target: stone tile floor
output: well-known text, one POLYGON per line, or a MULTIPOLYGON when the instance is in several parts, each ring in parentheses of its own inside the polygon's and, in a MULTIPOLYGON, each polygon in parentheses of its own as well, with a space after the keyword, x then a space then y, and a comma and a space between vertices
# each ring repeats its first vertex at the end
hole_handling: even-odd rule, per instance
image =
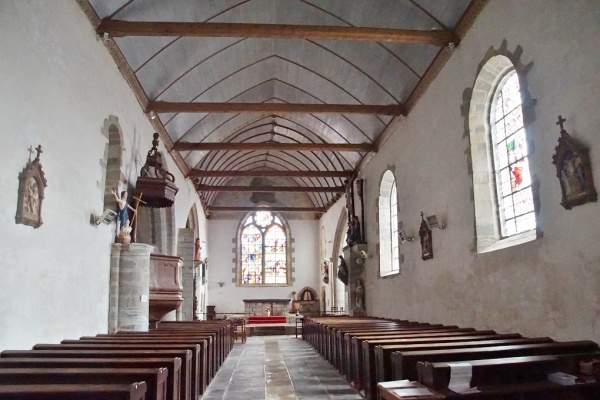
POLYGON ((306 342, 291 336, 255 336, 248 338, 245 344, 236 344, 203 396, 201 400, 276 400, 299 399, 323 400, 328 399, 351 400, 359 400, 364 398, 347 383, 333 367, 326 361, 306 342))

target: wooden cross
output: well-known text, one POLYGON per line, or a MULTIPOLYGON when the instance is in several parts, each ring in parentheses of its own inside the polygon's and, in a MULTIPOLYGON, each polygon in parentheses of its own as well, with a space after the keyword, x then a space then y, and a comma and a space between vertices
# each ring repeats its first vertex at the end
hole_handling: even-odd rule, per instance
POLYGON ((133 223, 137 214, 137 210, 139 206, 140 203, 145 204, 147 204, 148 203, 142 200, 143 193, 140 193, 139 198, 134 196, 133 197, 134 201, 135 199, 135 205, 134 214, 132 218, 131 224, 133 225, 133 223))
POLYGON ((560 126, 561 130, 561 132, 565 131, 564 126, 564 122, 567 120, 561 117, 563 116, 559 115, 558 118, 558 122, 556 124, 560 126))

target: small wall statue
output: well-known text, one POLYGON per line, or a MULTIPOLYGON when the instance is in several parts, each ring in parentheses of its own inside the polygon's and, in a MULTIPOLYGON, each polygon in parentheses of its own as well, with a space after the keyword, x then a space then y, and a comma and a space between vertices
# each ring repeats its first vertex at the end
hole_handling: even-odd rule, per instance
POLYGON ((199 238, 198 237, 195 241, 195 245, 194 260, 196 261, 200 261, 201 259, 201 254, 200 250, 202 249, 199 238))
POLYGON ((340 255, 339 258, 340 259, 337 273, 338 279, 340 279, 344 285, 348 285, 349 273, 348 267, 343 256, 340 255))
POLYGON ((135 216, 136 209, 131 206, 127 203, 127 198, 128 196, 127 191, 122 191, 120 197, 118 196, 117 191, 111 189, 111 192, 114 196, 116 200, 118 208, 117 212, 118 216, 117 239, 117 243, 128 244, 132 241, 130 235, 132 229, 130 220, 129 215, 129 210, 133 211, 135 216))
POLYGON ((329 273, 328 266, 327 262, 324 262, 323 269, 323 281, 326 285, 327 284, 329 283, 329 273))
POLYGON ((355 292, 355 302, 356 308, 366 309, 365 308, 365 291, 364 286, 362 282, 362 280, 358 279, 357 281, 356 279, 356 284, 354 292, 355 292))
POLYGON ((351 246, 357 243, 361 243, 362 241, 361 231, 360 224, 358 216, 353 215, 349 222, 347 233, 346 243, 351 246))

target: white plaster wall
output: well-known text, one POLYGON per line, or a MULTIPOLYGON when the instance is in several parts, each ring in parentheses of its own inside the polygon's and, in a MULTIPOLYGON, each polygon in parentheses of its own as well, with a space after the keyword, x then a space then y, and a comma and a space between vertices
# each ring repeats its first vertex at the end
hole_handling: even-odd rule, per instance
MULTIPOLYGON (((326 244, 325 248, 326 258, 333 260, 329 264, 329 283, 325 284, 321 281, 321 286, 326 288, 327 294, 327 311, 331 310, 331 306, 343 307, 347 310, 347 306, 344 303, 344 298, 343 293, 345 289, 345 285, 337 278, 338 257, 339 253, 334 253, 334 250, 340 251, 341 247, 336 248, 336 235, 341 214, 346 212, 345 205, 346 204, 345 197, 343 197, 331 206, 327 213, 322 216, 320 220, 320 226, 325 228, 326 239, 325 240, 326 244)), ((342 228, 341 237, 345 246, 346 230, 347 226, 345 224, 342 228)), ((323 264, 323 260, 321 260, 321 265, 323 264)))
POLYGON ((319 220, 288 220, 293 241, 292 266, 295 270, 292 276, 295 280, 290 287, 235 287, 235 241, 239 220, 208 220, 208 246, 211 250, 207 275, 207 305, 216 305, 216 313, 242 313, 244 309, 243 299, 278 298, 291 298, 291 291, 298 292, 306 286, 315 289, 320 297, 321 277, 320 273, 319 240, 319 220), (223 288, 219 286, 218 282, 224 282, 223 288))
MULTIPOLYGON (((112 114, 118 118, 124 138, 123 172, 133 184, 151 144, 153 130, 137 101, 87 19, 74 1, 64 0, 49 2, 37 1, 2 2, 0 18, 0 157, 4 166, 0 171, 0 234, 2 241, 0 253, 0 349, 28 348, 36 343, 51 342, 107 331, 109 255, 114 226, 90 226, 90 214, 103 211, 103 170, 101 164, 107 140, 101 133, 104 120, 112 114), (43 208, 43 225, 38 229, 15 224, 18 178, 28 159, 28 148, 42 144, 41 162, 48 182, 43 208)), ((172 161, 166 160, 179 188, 175 206, 178 227, 183 226, 193 201, 201 208, 191 183, 185 181, 172 161)), ((200 217, 201 232, 206 236, 205 221, 200 217)))
POLYGON ((600 341, 600 249, 596 243, 600 230, 597 220, 600 203, 590 203, 567 211, 560 204, 560 190, 552 159, 560 131, 555 123, 559 114, 567 118, 566 129, 577 139, 589 146, 596 187, 600 189, 600 137, 597 130, 600 125, 600 80, 597 75, 600 65, 597 49, 600 44, 600 7, 591 1, 529 0, 493 0, 486 7, 441 73, 412 111, 361 174, 366 183, 367 237, 370 253, 374 254, 377 240, 376 210, 380 178, 388 165, 395 165, 399 199, 399 218, 408 234, 418 236, 420 213, 437 214, 448 226, 444 231, 433 230, 434 260, 421 261, 419 241, 402 245, 401 252, 404 256, 401 275, 390 279, 378 279, 375 259, 367 270, 366 301, 369 314, 381 316, 495 329, 504 332, 518 332, 526 336, 548 335, 558 340, 585 338, 600 341), (534 63, 527 77, 530 94, 536 99, 535 120, 527 131, 536 148, 530 159, 532 172, 541 180, 541 208, 538 223, 543 233, 543 238, 519 246, 485 254, 474 253, 474 213, 471 178, 467 162, 469 139, 464 136, 464 119, 461 115, 462 96, 465 89, 473 86, 478 66, 489 47, 499 48, 504 39, 510 52, 521 46, 523 64, 534 63))

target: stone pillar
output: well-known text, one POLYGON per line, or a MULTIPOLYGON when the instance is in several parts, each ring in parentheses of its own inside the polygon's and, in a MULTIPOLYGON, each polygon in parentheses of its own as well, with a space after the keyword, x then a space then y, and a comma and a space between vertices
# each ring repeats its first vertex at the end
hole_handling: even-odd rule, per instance
POLYGON ((182 293, 184 300, 178 311, 178 320, 185 320, 190 321, 194 319, 194 314, 193 316, 195 298, 194 293, 194 280, 196 276, 194 272, 195 265, 193 260, 195 248, 194 243, 194 229, 184 228, 179 229, 177 256, 182 259, 182 281, 183 291, 182 293))
MULTIPOLYGON (((149 323, 149 275, 150 255, 153 250, 153 246, 138 243, 134 243, 129 245, 113 244, 111 259, 111 290, 113 289, 113 271, 118 274, 118 288, 116 309, 117 314, 116 323, 116 330, 131 331, 147 331, 149 323)), ((114 324, 114 310, 110 310, 109 314, 112 318, 110 322, 114 324)), ((111 291, 111 299, 113 295, 111 291)))
POLYGON ((364 260, 361 256, 360 251, 367 251, 367 244, 356 244, 352 246, 348 246, 343 249, 344 258, 348 267, 348 284, 345 289, 348 297, 348 314, 351 316, 365 316, 367 315, 365 302, 366 296, 364 292, 365 288, 365 274, 364 269, 368 260, 364 260), (358 301, 357 289, 357 284, 360 279, 363 293, 361 301, 358 301))
POLYGON ((109 299, 108 322, 108 333, 116 333, 118 326, 118 314, 119 316, 118 308, 119 286, 119 272, 121 248, 122 244, 113 243, 111 247, 110 273, 109 288, 109 299))

